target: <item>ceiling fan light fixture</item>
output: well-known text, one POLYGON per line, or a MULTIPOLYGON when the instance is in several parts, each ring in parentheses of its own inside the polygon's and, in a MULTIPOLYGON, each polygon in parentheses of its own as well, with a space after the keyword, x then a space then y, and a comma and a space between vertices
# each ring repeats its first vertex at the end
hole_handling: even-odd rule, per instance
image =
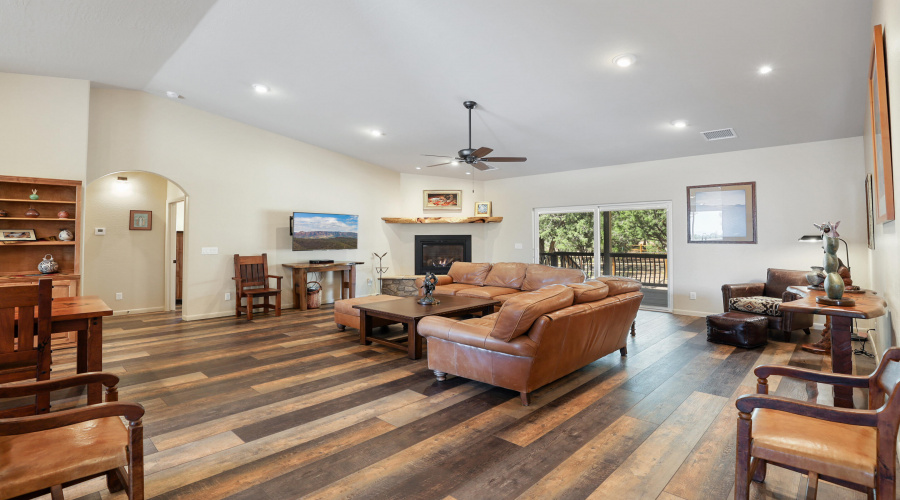
POLYGON ((454 160, 449 163, 453 166, 458 166, 460 164, 459 161, 454 160))
POLYGON ((626 68, 632 66, 636 61, 636 57, 631 54, 622 54, 613 58, 613 63, 617 66, 622 68, 626 68))

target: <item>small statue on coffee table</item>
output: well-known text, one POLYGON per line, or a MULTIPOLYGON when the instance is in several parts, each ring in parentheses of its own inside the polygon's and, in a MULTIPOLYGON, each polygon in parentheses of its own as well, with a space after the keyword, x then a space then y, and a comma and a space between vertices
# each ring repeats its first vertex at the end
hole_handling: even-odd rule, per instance
POLYGON ((416 302, 420 304, 425 305, 435 305, 441 302, 433 297, 433 293, 437 285, 437 277, 432 273, 428 271, 425 275, 424 282, 422 288, 424 291, 424 296, 416 302))

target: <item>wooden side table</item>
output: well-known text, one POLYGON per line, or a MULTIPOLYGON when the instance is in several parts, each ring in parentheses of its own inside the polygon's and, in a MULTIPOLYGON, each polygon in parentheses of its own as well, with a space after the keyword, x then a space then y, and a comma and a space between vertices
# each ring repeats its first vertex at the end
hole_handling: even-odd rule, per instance
POLYGON ((303 310, 307 310, 307 289, 308 279, 307 277, 309 272, 341 272, 342 276, 341 297, 343 299, 355 297, 356 276, 356 266, 365 262, 349 261, 342 261, 325 264, 312 264, 308 262, 295 263, 291 264, 283 264, 283 267, 292 271, 292 287, 294 302, 294 307, 303 310))
MULTIPOLYGON (((857 305, 851 307, 824 306, 816 302, 816 297, 825 295, 824 291, 812 290, 804 286, 790 286, 787 290, 800 296, 800 299, 782 304, 779 308, 783 311, 825 315, 831 318, 832 322, 831 336, 832 340, 832 369, 834 373, 852 374, 852 351, 851 336, 853 319, 866 319, 879 317, 885 314, 886 303, 881 297, 870 291, 860 294, 845 294, 846 297, 854 299, 857 305)), ((836 407, 853 408, 852 388, 834 386, 834 401, 836 407)))

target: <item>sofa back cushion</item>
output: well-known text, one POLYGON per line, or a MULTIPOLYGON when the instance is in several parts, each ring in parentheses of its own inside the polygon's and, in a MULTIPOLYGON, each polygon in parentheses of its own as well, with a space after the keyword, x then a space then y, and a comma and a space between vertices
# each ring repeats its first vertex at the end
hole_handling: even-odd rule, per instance
POLYGON ((572 305, 574 298, 574 290, 564 285, 555 285, 545 287, 539 290, 515 295, 504 303, 498 314, 496 323, 490 333, 492 337, 507 342, 527 332, 535 321, 543 315, 572 305))
POLYGON ((491 264, 487 263, 454 262, 447 273, 453 279, 454 283, 459 283, 480 286, 484 285, 484 281, 491 269, 491 264))
POLYGON ((587 280, 583 283, 573 283, 566 285, 574 291, 574 304, 578 304, 597 301, 606 298, 609 294, 609 288, 607 284, 596 280, 587 280))
POLYGON ((485 286, 492 286, 516 289, 520 289, 525 279, 527 264, 523 263, 494 263, 487 277, 484 282, 485 286))
POLYGON ((642 284, 636 279, 614 276, 602 276, 595 279, 606 284, 609 288, 608 296, 613 296, 618 295, 623 293, 640 291, 642 284))
POLYGON ((555 284, 582 283, 585 277, 583 271, 579 269, 566 269, 537 264, 527 265, 525 278, 522 285, 521 290, 526 291, 531 291, 536 290, 548 285, 555 284))
POLYGON ((781 299, 788 286, 808 286, 806 275, 809 271, 802 271, 768 268, 764 296, 781 299))

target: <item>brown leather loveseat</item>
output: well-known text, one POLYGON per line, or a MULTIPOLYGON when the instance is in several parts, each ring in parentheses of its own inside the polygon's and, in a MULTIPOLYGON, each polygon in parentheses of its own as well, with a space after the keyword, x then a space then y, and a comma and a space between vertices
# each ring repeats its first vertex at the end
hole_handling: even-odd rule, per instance
MULTIPOLYGON (((559 268, 538 264, 529 264, 512 262, 491 264, 485 263, 454 262, 446 275, 436 275, 438 280, 434 295, 453 295, 497 300, 503 303, 518 294, 537 290, 545 286, 555 284, 581 283, 586 278, 582 270, 559 268)), ((424 277, 415 280, 421 296, 424 277)))
POLYGON ((643 296, 640 282, 628 278, 606 277, 579 283, 549 285, 534 291, 523 292, 507 299, 499 311, 484 317, 464 320, 433 316, 422 319, 417 330, 428 341, 428 365, 440 381, 448 373, 520 392, 523 404, 527 406, 531 392, 617 350, 625 355, 628 332, 635 318, 643 296))
POLYGON ((813 315, 780 311, 779 307, 781 303, 796 300, 800 297, 786 290, 790 286, 804 286, 808 284, 806 278, 807 271, 789 270, 770 268, 767 271, 767 277, 765 283, 726 284, 722 286, 723 304, 724 311, 729 312, 734 310, 764 316, 768 319, 768 328, 783 332, 785 341, 791 341, 791 332, 802 328, 808 336, 813 323, 813 315))

